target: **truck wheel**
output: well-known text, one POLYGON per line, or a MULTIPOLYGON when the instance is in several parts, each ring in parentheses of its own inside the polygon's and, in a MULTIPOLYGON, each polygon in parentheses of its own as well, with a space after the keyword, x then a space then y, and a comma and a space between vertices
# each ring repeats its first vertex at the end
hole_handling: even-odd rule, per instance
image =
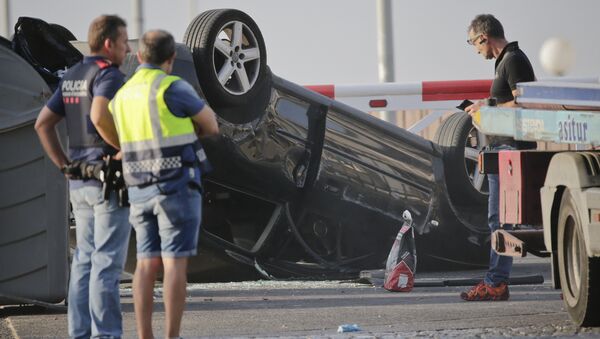
POLYGON ((569 190, 565 189, 561 203, 558 224, 558 262, 560 279, 564 303, 570 316, 577 326, 600 326, 599 314, 600 310, 600 258, 589 258, 586 252, 582 227, 582 219, 575 207, 575 201, 569 190))
MULTIPOLYGON (((266 102, 261 96, 270 95, 270 74, 267 69, 266 47, 261 33, 255 22, 246 14, 240 11, 231 9, 219 9, 204 12, 197 16, 187 28, 183 38, 184 42, 191 50, 199 81, 207 100, 217 113, 219 108, 242 108, 257 102, 266 102)), ((254 120, 254 116, 237 117, 240 122, 248 122, 254 120)), ((256 108, 254 113, 248 115, 263 114, 262 110, 256 108)))
POLYGON ((483 137, 472 125, 471 118, 467 113, 462 112, 458 112, 451 115, 441 123, 437 130, 433 141, 440 146, 442 153, 442 157, 444 164, 446 183, 452 204, 464 205, 483 204, 487 203, 488 189, 488 185, 486 176, 479 173, 477 163, 478 154, 484 146, 482 141, 483 137))

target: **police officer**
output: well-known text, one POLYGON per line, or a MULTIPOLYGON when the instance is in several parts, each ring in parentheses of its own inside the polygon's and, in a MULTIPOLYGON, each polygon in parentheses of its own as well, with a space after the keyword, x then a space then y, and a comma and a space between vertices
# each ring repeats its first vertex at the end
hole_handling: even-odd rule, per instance
POLYGON ((214 111, 200 99, 192 86, 179 77, 170 75, 175 59, 175 43, 172 35, 165 31, 157 30, 145 33, 141 39, 137 55, 141 65, 129 81, 120 89, 111 102, 109 108, 114 118, 123 155, 123 173, 128 187, 131 210, 130 220, 136 231, 137 249, 137 263, 133 284, 134 303, 138 335, 142 338, 153 338, 151 325, 154 283, 160 267, 164 268, 163 280, 165 312, 165 337, 178 337, 186 297, 187 257, 196 255, 201 213, 200 177, 207 169, 207 159, 197 136, 206 137, 219 133, 214 111))
MULTIPOLYGON (((104 200, 101 182, 94 179, 85 180, 66 174, 69 179, 69 193, 76 224, 77 245, 73 256, 68 295, 68 315, 69 335, 74 338, 105 337, 119 338, 122 334, 122 322, 118 283, 125 261, 131 227, 128 221, 129 208, 119 207, 115 194, 104 200)), ((61 169, 67 169, 72 162, 83 161, 90 163, 101 162, 106 155, 115 154, 118 144, 108 145, 98 133, 93 122, 98 123, 103 115, 109 115, 107 104, 124 82, 124 76, 118 69, 129 50, 125 20, 113 15, 102 15, 91 22, 88 38, 91 54, 67 71, 54 94, 39 114, 35 127, 44 149, 53 162, 61 169), (66 119, 70 155, 66 155, 59 141, 55 127, 63 118, 66 119)))

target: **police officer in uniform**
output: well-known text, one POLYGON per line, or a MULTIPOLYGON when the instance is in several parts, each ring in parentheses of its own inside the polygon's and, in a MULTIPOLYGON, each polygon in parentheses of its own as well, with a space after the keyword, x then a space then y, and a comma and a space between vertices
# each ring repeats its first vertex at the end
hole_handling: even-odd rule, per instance
POLYGON ((118 92, 109 105, 117 130, 122 153, 124 178, 128 187, 131 210, 130 220, 136 231, 137 249, 137 263, 133 284, 134 303, 138 335, 142 338, 153 338, 151 322, 153 303, 153 286, 160 268, 164 268, 163 281, 165 312, 165 337, 179 337, 180 327, 186 297, 187 258, 196 254, 201 216, 200 176, 207 172, 207 159, 198 138, 215 135, 219 132, 215 114, 198 96, 191 85, 179 77, 170 75, 175 59, 175 41, 170 33, 160 30, 146 32, 140 40, 140 49, 137 54, 140 65, 136 72, 118 92))
POLYGON ((129 208, 119 207, 114 191, 108 200, 104 199, 101 182, 95 179, 73 176, 64 170, 72 167, 75 162, 100 163, 106 155, 115 155, 118 144, 107 144, 98 132, 94 123, 98 123, 103 115, 108 115, 108 103, 124 82, 124 76, 118 69, 129 51, 125 20, 113 15, 104 15, 95 19, 90 25, 88 37, 91 54, 67 71, 56 91, 38 116, 35 127, 43 147, 50 158, 69 178, 70 199, 76 224, 77 245, 72 262, 68 296, 68 315, 69 335, 74 338, 106 337, 117 338, 122 337, 122 322, 119 292, 119 278, 124 266, 131 227, 128 221, 129 208), (66 119, 70 155, 66 155, 59 141, 55 127, 63 118, 66 119))

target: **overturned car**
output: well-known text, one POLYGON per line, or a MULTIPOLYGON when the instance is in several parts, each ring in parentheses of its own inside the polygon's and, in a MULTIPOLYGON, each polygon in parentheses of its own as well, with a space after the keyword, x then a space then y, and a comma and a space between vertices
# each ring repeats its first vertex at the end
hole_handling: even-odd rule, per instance
MULTIPOLYGON (((382 268, 406 210, 412 213, 416 234, 419 268, 446 268, 486 265, 489 253, 489 233, 486 221, 486 183, 477 171, 474 158, 482 143, 466 114, 455 113, 443 122, 433 142, 274 75, 268 67, 266 47, 258 26, 248 15, 237 10, 221 9, 204 12, 194 19, 187 29, 182 43, 177 45, 177 57, 173 72, 189 81, 217 112, 221 131, 220 138, 202 141, 214 169, 203 178, 204 193, 203 216, 198 255, 190 259, 189 272, 191 281, 230 281, 262 277, 315 279, 357 277, 361 270, 382 268)), ((138 65, 133 53, 120 68, 130 77, 138 65)), ((133 237, 126 270, 134 270, 135 249, 133 237)), ((73 46, 85 52, 86 43, 73 42, 73 46)), ((43 67, 53 73, 60 67, 43 67)), ((69 41, 68 32, 63 31, 61 37, 69 41)), ((14 53, 7 48, 0 47, 3 53, 14 53)))

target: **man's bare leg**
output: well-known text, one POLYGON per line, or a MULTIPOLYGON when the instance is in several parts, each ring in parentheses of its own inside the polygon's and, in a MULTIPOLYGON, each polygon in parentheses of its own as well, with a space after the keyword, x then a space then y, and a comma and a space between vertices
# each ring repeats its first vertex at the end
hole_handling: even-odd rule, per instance
POLYGON ((139 339, 153 339, 152 323, 153 301, 153 289, 157 274, 162 264, 162 260, 159 256, 158 258, 150 258, 138 259, 137 262, 133 280, 133 288, 134 306, 137 330, 139 339))
POLYGON ((181 322, 185 304, 186 292, 187 257, 181 258, 163 258, 164 270, 163 289, 163 298, 165 306, 165 319, 166 323, 165 336, 170 338, 179 337, 181 322))

